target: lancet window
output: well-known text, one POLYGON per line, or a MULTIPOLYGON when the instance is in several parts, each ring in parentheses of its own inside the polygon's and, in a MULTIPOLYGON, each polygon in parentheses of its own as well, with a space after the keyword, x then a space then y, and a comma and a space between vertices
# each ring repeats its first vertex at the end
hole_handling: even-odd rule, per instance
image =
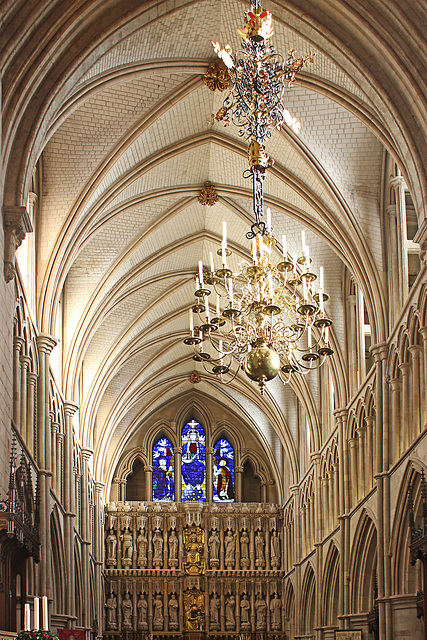
POLYGON ((222 438, 216 444, 214 448, 213 486, 213 502, 234 502, 235 498, 235 460, 233 447, 226 439, 222 438))
POLYGON ((153 447, 153 500, 158 501, 174 501, 174 466, 173 447, 170 441, 163 437, 156 442, 153 447))
POLYGON ((200 424, 193 420, 184 426, 181 439, 182 451, 182 468, 181 472, 182 482, 182 501, 199 501, 206 502, 206 443, 205 432, 200 424))

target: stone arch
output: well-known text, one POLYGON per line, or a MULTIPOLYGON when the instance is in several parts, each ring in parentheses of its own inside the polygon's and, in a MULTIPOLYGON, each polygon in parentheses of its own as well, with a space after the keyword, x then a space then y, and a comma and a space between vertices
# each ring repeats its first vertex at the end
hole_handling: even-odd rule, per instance
POLYGON ((285 622, 285 632, 289 638, 293 638, 295 634, 295 592, 293 582, 290 576, 285 583, 283 602, 285 622))
POLYGON ((373 604, 374 592, 374 585, 376 573, 377 561, 377 529, 372 519, 364 508, 361 515, 355 532, 351 554, 350 571, 350 604, 352 613, 357 613, 368 612, 371 608, 373 604))
POLYGON ((50 517, 51 541, 51 565, 54 599, 56 606, 56 613, 63 613, 65 610, 65 590, 67 582, 64 578, 67 574, 66 569, 64 544, 64 535, 59 517, 57 504, 55 505, 50 517))
POLYGON ((323 611, 323 618, 322 622, 323 626, 334 627, 338 627, 339 600, 340 572, 340 554, 334 542, 331 542, 326 558, 323 579, 324 588, 322 600, 324 604, 323 611))
POLYGON ((300 611, 301 628, 302 634, 308 636, 314 634, 315 622, 316 581, 315 574, 312 565, 308 562, 302 582, 301 590, 300 611))

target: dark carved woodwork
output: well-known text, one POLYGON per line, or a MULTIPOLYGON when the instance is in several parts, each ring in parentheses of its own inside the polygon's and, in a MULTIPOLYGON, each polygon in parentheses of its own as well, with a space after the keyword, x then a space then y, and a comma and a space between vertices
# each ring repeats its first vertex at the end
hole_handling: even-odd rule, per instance
POLYGON ((13 433, 10 458, 9 487, 7 497, 0 500, 0 628, 7 631, 17 631, 23 628, 23 612, 26 599, 26 566, 27 560, 31 555, 37 563, 39 559, 39 542, 37 528, 37 507, 32 477, 36 477, 36 472, 29 459, 24 449, 18 442, 17 435, 13 433))

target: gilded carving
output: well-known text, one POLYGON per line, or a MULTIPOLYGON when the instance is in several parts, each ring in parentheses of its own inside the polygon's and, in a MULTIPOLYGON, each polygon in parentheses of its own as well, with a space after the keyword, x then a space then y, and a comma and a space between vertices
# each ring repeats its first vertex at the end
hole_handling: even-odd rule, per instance
POLYGON ((201 191, 198 197, 199 202, 204 206, 211 206, 215 205, 218 199, 218 196, 215 189, 208 180, 206 181, 204 186, 201 191))
POLYGON ((186 630, 191 631, 199 631, 203 630, 203 623, 205 611, 204 600, 204 594, 198 590, 193 590, 184 592, 184 604, 185 622, 186 630))
POLYGON ((213 92, 218 91, 222 92, 227 89, 229 85, 230 79, 229 73, 224 65, 218 62, 215 62, 210 64, 207 71, 204 75, 204 82, 207 87, 213 92))
POLYGON ((191 575, 199 575, 205 573, 205 563, 201 561, 201 553, 203 552, 204 534, 203 530, 198 526, 184 529, 183 533, 184 537, 184 547, 186 555, 186 561, 183 566, 185 573, 191 575))

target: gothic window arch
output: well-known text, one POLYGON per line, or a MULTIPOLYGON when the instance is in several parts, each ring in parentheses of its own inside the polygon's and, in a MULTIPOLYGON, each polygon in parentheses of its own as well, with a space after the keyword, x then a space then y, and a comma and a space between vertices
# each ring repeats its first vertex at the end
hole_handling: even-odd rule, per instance
POLYGON ((216 442, 213 448, 213 502, 235 502, 235 454, 234 449, 230 442, 225 438, 219 438, 216 442))
POLYGON ((153 446, 152 454, 153 470, 152 493, 152 499, 155 501, 173 501, 175 496, 174 481, 174 464, 173 445, 167 438, 162 437, 157 440, 153 446))
POLYGON ((183 427, 181 437, 182 452, 181 463, 182 491, 181 498, 183 502, 188 501, 197 501, 206 502, 206 435, 202 426, 193 419, 183 427))

